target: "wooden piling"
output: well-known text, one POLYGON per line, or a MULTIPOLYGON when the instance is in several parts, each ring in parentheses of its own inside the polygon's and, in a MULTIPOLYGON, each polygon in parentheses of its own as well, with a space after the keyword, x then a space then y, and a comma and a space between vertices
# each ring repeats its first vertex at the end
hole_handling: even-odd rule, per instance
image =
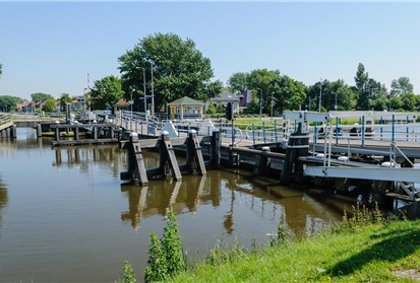
POLYGON ((198 140, 197 139, 197 135, 196 131, 192 130, 191 130, 187 139, 187 152, 186 156, 187 156, 186 166, 189 172, 191 173, 195 171, 201 175, 205 175, 206 174, 206 170, 202 153, 200 144, 198 140))
POLYGON ((213 168, 220 168, 220 163, 221 155, 220 151, 221 147, 221 142, 220 133, 218 130, 214 130, 216 131, 213 131, 211 139, 211 164, 213 168))
POLYGON ((270 167, 270 160, 267 155, 268 152, 270 152, 270 147, 266 146, 265 145, 262 149, 262 153, 257 157, 256 162, 254 169, 254 174, 260 176, 262 176, 267 175, 268 171, 268 170, 270 167))
POLYGON ((171 141, 168 132, 164 131, 161 136, 159 147, 160 157, 160 168, 162 175, 162 176, 166 177, 167 176, 169 171, 172 171, 172 176, 173 176, 175 180, 181 180, 182 176, 180 170, 171 141))
POLYGON ((135 132, 130 135, 130 141, 124 145, 128 150, 128 171, 120 173, 120 178, 123 180, 127 180, 137 182, 143 185, 148 184, 148 179, 143 157, 141 147, 139 143, 138 136, 135 132))

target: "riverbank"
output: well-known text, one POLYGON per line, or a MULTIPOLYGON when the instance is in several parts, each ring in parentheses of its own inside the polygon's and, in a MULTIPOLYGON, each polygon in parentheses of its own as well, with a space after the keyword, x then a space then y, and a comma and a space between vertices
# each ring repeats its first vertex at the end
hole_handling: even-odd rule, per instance
POLYGON ((352 229, 343 229, 325 232, 309 239, 284 241, 273 246, 264 248, 258 252, 235 250, 227 254, 219 254, 210 258, 204 263, 199 263, 192 269, 178 275, 172 282, 306 282, 311 281, 321 282, 328 281, 339 282, 419 282, 420 278, 420 220, 414 221, 397 221, 375 224, 361 225, 352 229))

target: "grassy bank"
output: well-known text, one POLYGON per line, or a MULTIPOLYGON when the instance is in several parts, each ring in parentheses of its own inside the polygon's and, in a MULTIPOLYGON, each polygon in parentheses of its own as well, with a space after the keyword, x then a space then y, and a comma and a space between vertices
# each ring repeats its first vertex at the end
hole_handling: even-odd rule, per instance
POLYGON ((246 252, 239 250, 234 250, 227 254, 223 253, 210 258, 207 262, 199 263, 193 268, 180 274, 174 278, 172 282, 314 282, 419 282, 420 278, 420 220, 415 221, 395 221, 386 223, 361 225, 356 228, 325 232, 315 237, 309 239, 284 241, 273 246, 264 248, 258 252, 246 252))

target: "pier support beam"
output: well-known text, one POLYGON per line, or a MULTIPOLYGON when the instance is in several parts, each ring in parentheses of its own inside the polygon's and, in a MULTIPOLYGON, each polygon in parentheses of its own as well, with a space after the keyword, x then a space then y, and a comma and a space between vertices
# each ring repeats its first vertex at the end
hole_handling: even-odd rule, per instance
POLYGON ((186 166, 189 172, 191 173, 195 171, 201 175, 205 175, 206 174, 206 170, 202 153, 200 144, 198 140, 197 139, 197 134, 195 130, 191 130, 188 135, 187 142, 186 166))
POLYGON ((130 136, 130 142, 126 144, 128 151, 128 172, 123 172, 119 175, 122 180, 130 180, 135 182, 139 182, 142 186, 148 183, 148 179, 143 157, 137 134, 133 132, 130 136))
POLYGON ((254 174, 260 176, 266 175, 270 166, 270 161, 267 155, 268 152, 270 152, 270 147, 266 146, 262 148, 262 154, 257 157, 256 164, 254 170, 254 174))
POLYGON ((218 130, 214 130, 216 131, 213 131, 211 139, 211 166, 214 168, 220 168, 221 152, 220 154, 221 144, 220 133, 218 130))
POLYGON ((161 136, 160 145, 159 144, 160 160, 160 165, 159 167, 162 174, 162 176, 166 177, 168 175, 169 171, 172 171, 172 174, 175 180, 181 180, 182 176, 180 170, 171 141, 168 132, 164 131, 161 136))

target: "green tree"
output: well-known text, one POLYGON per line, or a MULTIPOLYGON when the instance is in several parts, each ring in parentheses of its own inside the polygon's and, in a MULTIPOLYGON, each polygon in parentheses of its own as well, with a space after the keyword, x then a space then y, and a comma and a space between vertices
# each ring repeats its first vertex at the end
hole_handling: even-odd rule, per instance
POLYGON ((60 101, 60 107, 61 111, 66 111, 66 106, 68 103, 72 103, 72 99, 69 94, 65 93, 62 93, 59 99, 60 101))
POLYGON ((401 77, 396 80, 393 80, 391 84, 391 97, 397 97, 406 94, 412 94, 413 92, 414 87, 409 78, 407 77, 401 77))
POLYGON ((249 89, 250 79, 250 73, 239 72, 237 73, 232 74, 228 80, 228 85, 231 91, 235 92, 239 92, 241 93, 249 89))
POLYGON ((128 261, 129 260, 125 260, 123 264, 123 267, 121 276, 119 280, 118 279, 118 283, 135 283, 137 282, 134 271, 131 265, 128 261))
POLYGON ((216 114, 217 111, 216 107, 214 103, 210 102, 207 109, 206 114, 216 114))
POLYGON ((56 100, 53 98, 48 98, 44 103, 44 105, 42 107, 42 111, 49 113, 57 111, 56 110, 56 100))
POLYGON ((171 33, 157 33, 141 39, 132 50, 127 51, 127 53, 119 57, 120 66, 119 68, 122 74, 123 87, 127 94, 131 88, 137 90, 136 97, 143 95, 143 67, 147 72, 147 89, 151 90, 151 62, 153 62, 155 102, 156 109, 160 109, 164 104, 185 95, 196 99, 203 100, 213 97, 219 94, 222 88, 222 83, 219 81, 212 82, 209 80, 213 77, 213 73, 210 60, 204 56, 196 47, 195 42, 188 38, 184 40, 178 35, 171 33))
POLYGON ((391 97, 389 102, 389 106, 390 110, 397 110, 402 109, 402 107, 403 105, 400 97, 391 97))
POLYGON ((35 93, 31 94, 32 101, 35 102, 43 102, 50 98, 54 98, 49 94, 38 92, 39 93, 35 93))
POLYGON ((124 97, 124 92, 122 88, 121 80, 114 76, 108 76, 96 81, 95 81, 93 89, 91 91, 91 100, 93 109, 101 109, 113 107, 120 99, 124 97))
POLYGON ((0 79, 3 73, 3 67, 1 63, 0 64, 0 79))
POLYGON ((371 78, 369 78, 365 89, 367 94, 368 100, 368 107, 367 109, 379 110, 383 110, 387 109, 387 90, 385 86, 379 82, 371 78))
MULTIPOLYGON (((337 105, 337 110, 352 110, 356 105, 356 95, 354 91, 342 80, 331 81, 325 80, 316 84, 308 88, 308 97, 311 97, 311 103, 312 101, 311 110, 318 109, 320 87, 322 86, 322 107, 329 111, 335 110, 337 105)), ((308 98, 305 103, 307 105, 310 103, 308 98)))
POLYGON ((364 64, 360 63, 359 63, 355 78, 355 86, 357 90, 357 109, 364 110, 370 109, 369 108, 369 94, 366 89, 368 82, 368 74, 365 70, 364 64))
POLYGON ((416 109, 417 99, 415 95, 411 93, 405 93, 400 96, 401 99, 402 109, 406 111, 416 111, 416 109))
POLYGON ((3 95, 1 96, 0 97, 0 112, 4 111, 8 112, 13 111, 17 110, 16 109, 17 104, 23 102, 23 99, 19 97, 13 96, 3 95))
POLYGON ((270 107, 272 103, 273 103, 274 109, 275 109, 274 114, 278 114, 283 112, 285 110, 299 110, 301 106, 305 100, 307 91, 306 87, 303 83, 293 79, 285 75, 279 77, 279 79, 275 81, 272 90, 272 96, 275 100, 272 102, 270 95, 268 98, 270 107))

